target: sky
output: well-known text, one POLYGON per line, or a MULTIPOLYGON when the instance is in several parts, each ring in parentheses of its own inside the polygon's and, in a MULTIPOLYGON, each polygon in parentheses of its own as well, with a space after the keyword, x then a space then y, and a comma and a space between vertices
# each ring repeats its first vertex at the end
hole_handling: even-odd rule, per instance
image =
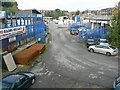
POLYGON ((106 8, 113 7, 116 5, 117 5, 117 4, 120 0, 14 0, 17 1, 18 5, 18 8, 23 10, 27 9, 31 9, 44 10, 54 10, 58 8, 58 9, 63 10, 74 11, 78 10, 83 11, 88 9, 89 10, 98 10, 106 8))

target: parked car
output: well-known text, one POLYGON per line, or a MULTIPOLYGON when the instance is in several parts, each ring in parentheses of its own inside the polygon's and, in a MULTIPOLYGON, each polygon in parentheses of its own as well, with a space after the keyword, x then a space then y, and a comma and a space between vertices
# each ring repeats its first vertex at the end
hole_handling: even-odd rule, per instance
POLYGON ((58 24, 59 20, 57 19, 53 19, 53 21, 56 23, 54 24, 58 24))
POLYGON ((95 40, 93 39, 88 39, 86 43, 87 48, 92 45, 96 45, 95 40))
POLYGON ((109 45, 108 41, 105 39, 100 39, 99 41, 99 45, 109 45))
POLYGON ((34 73, 28 72, 20 72, 16 73, 7 75, 2 78, 2 89, 5 90, 21 90, 21 88, 28 88, 33 84, 35 83, 35 77, 34 73))
POLYGON ((74 28, 71 30, 70 29, 70 34, 73 35, 78 35, 78 29, 74 28))
POLYGON ((120 90, 120 76, 118 76, 113 83, 113 89, 116 90, 120 90))
POLYGON ((115 48, 109 45, 108 46, 102 45, 91 45, 93 46, 89 46, 88 50, 91 52, 96 52, 108 55, 109 56, 118 54, 118 48, 115 48))

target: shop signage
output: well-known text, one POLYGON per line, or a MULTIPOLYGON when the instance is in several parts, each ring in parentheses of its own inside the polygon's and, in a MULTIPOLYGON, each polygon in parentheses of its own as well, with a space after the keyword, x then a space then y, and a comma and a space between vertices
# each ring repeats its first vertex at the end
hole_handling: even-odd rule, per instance
POLYGON ((26 31, 26 30, 25 26, 18 26, 20 27, 16 27, 8 28, 0 29, 0 38, 1 38, 14 34, 25 33, 26 31))

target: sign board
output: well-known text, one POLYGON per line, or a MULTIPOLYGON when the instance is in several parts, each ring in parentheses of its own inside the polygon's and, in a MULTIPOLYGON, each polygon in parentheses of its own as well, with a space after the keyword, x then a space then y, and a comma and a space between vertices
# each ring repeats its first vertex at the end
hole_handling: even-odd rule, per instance
POLYGON ((24 26, 18 26, 20 27, 16 27, 8 28, 0 29, 0 38, 3 38, 10 35, 14 34, 25 33, 26 31, 26 27, 24 26))
POLYGON ((14 61, 11 53, 9 53, 3 56, 3 57, 7 67, 9 71, 12 71, 16 69, 17 67, 14 61))

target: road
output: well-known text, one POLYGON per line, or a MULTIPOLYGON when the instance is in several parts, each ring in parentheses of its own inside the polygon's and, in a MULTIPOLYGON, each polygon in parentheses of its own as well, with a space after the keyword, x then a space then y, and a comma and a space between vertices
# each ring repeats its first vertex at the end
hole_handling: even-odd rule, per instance
POLYGON ((32 67, 30 71, 36 74, 36 83, 30 87, 33 88, 112 88, 112 84, 115 78, 118 74, 118 60, 117 56, 108 56, 100 54, 88 52, 85 46, 81 45, 78 42, 77 36, 74 36, 70 35, 69 31, 67 31, 67 28, 57 28, 58 25, 53 22, 50 22, 49 25, 49 30, 51 34, 51 38, 46 50, 43 55, 38 57, 36 61, 37 63, 32 67))

